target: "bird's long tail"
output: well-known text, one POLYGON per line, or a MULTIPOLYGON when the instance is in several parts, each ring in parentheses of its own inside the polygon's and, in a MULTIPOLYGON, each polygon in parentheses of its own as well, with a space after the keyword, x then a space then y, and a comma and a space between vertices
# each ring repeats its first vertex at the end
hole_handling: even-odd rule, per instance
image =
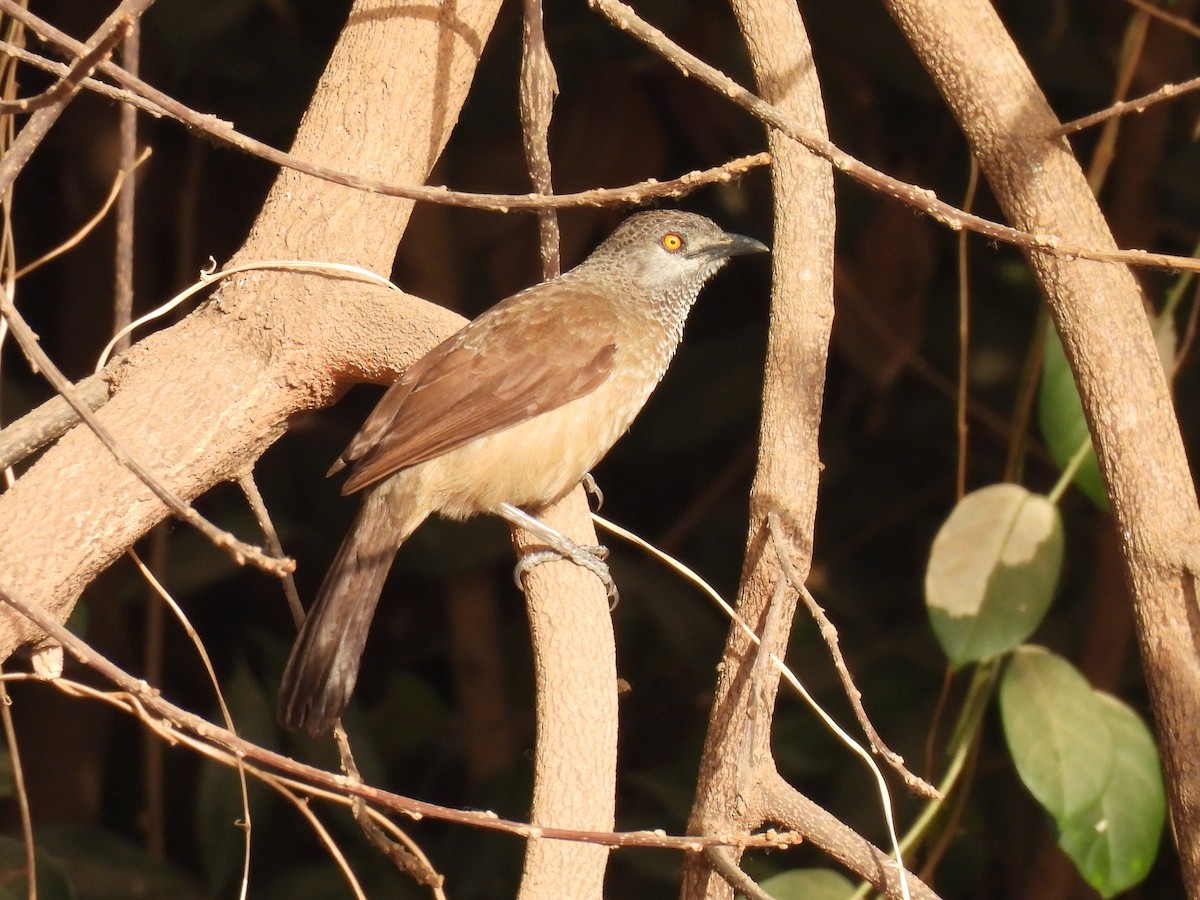
POLYGON ((387 481, 366 492, 356 518, 324 580, 293 647, 282 678, 277 712, 280 723, 291 730, 303 730, 315 735, 328 731, 346 708, 355 684, 371 621, 397 548, 426 516, 398 515, 387 481))

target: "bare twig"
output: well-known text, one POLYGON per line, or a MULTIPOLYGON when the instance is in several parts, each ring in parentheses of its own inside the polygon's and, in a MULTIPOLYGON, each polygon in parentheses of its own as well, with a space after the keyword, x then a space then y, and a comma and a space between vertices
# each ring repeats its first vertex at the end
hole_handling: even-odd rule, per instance
MULTIPOLYGON (((966 494, 969 430, 968 417, 970 346, 970 290, 968 233, 962 231, 957 238, 958 274, 959 338, 958 381, 956 394, 957 456, 957 493, 960 498, 966 494)), ((964 199, 964 209, 969 210, 973 204, 978 184, 979 170, 977 162, 972 158, 970 163, 968 183, 964 199)))
MULTIPOLYGON (((264 536, 266 547, 273 556, 284 559, 286 555, 268 509, 254 478, 253 473, 248 473, 238 479, 238 483, 264 536)), ((281 580, 290 612, 297 630, 303 623, 305 612, 296 587, 294 573, 288 572, 282 576, 281 580)))
MULTIPOLYGON (((553 192, 548 142, 548 135, 554 99, 558 91, 557 77, 546 44, 543 26, 542 0, 524 0, 523 49, 520 85, 520 107, 526 159, 533 186, 538 193, 549 196, 553 192)), ((557 216, 553 208, 538 211, 540 253, 543 265, 543 279, 548 280, 558 275, 560 270, 560 234, 557 216)))
MULTIPOLYGON (((231 767, 239 766, 239 756, 227 750, 204 742, 188 734, 180 733, 163 720, 155 717, 134 697, 122 691, 103 691, 68 678, 58 677, 48 683, 67 696, 102 702, 133 716, 161 741, 171 744, 181 744, 207 759, 231 767)), ((366 900, 366 896, 343 854, 307 803, 295 794, 299 790, 332 802, 349 803, 349 798, 304 785, 241 761, 244 771, 276 791, 295 807, 309 823, 343 874, 357 900, 366 900)), ((36 677, 21 672, 1 676, 3 681, 29 680, 36 677)))
MULTIPOLYGON (((399 185, 362 177, 301 159, 237 132, 230 123, 195 111, 108 61, 98 69, 141 99, 137 104, 151 114, 174 118, 189 128, 272 163, 339 184, 389 196, 467 207, 500 211, 597 206, 619 206, 681 196, 707 184, 725 183, 751 169, 769 163, 767 153, 744 157, 714 168, 693 172, 669 181, 650 180, 632 186, 593 190, 549 197, 538 195, 479 194, 449 190, 441 186, 399 185)), ((80 53, 80 42, 20 7, 14 0, 0 0, 0 10, 26 25, 45 40, 71 53, 80 53)), ((23 50, 0 42, 0 51, 56 72, 60 67, 23 50)), ((119 100, 129 102, 129 96, 88 79, 83 86, 101 91, 119 100)))
POLYGON ((1200 27, 1185 18, 1171 13, 1159 5, 1142 0, 1124 0, 1129 4, 1153 17, 1165 22, 1170 25, 1185 32, 1193 37, 1200 37, 1200 27))
POLYGON ((709 847, 704 851, 706 857, 715 869, 738 894, 744 896, 750 900, 775 900, 772 896, 761 887, 747 874, 740 868, 728 847, 709 847))
MULTIPOLYGON (((55 396, 0 431, 0 469, 9 467, 20 461, 63 434, 79 421, 79 416, 68 400, 61 396, 55 396)), ((76 396, 91 411, 98 409, 109 399, 109 374, 103 371, 83 379, 74 385, 76 396)))
POLYGON ((244 543, 229 533, 214 526, 178 497, 153 473, 118 442, 77 393, 72 385, 41 348, 34 333, 12 304, 7 292, 0 292, 0 315, 6 319, 19 345, 35 367, 67 401, 76 413, 89 427, 114 458, 138 477, 172 513, 197 529, 216 545, 230 553, 239 564, 249 562, 269 573, 279 575, 295 568, 292 560, 269 557, 260 548, 244 543))
POLYGON ((116 21, 108 32, 89 50, 85 53, 49 88, 40 94, 27 98, 0 101, 0 115, 30 113, 64 101, 77 91, 84 79, 90 76, 100 63, 107 58, 117 44, 123 40, 135 23, 133 17, 125 16, 116 21))
POLYGON ((903 758, 888 748, 871 723, 861 701, 861 694, 854 682, 840 649, 836 628, 799 577, 790 557, 790 553, 778 511, 770 511, 767 516, 768 528, 772 544, 779 562, 793 588, 798 592, 815 621, 828 648, 847 697, 855 713, 856 717, 874 752, 885 760, 903 779, 911 791, 930 798, 941 797, 937 789, 905 767, 903 758))
POLYGON ((255 770, 254 774, 284 797, 310 825, 346 879, 349 887, 357 900, 367 900, 366 894, 341 850, 327 830, 305 800, 301 798, 280 779, 255 770))
POLYGON ((874 886, 880 892, 898 900, 908 894, 912 900, 938 900, 938 894, 913 874, 907 872, 903 878, 895 860, 793 787, 777 772, 772 772, 762 786, 773 821, 790 825, 802 823, 804 838, 810 845, 820 849, 874 886))
MULTIPOLYGON (((400 835, 398 841, 391 840, 373 817, 375 813, 362 798, 351 798, 351 808, 356 821, 369 841, 402 870, 432 889, 437 897, 442 897, 443 878, 434 868, 419 846, 398 828, 392 830, 400 835)), ((252 474, 247 474, 238 481, 262 531, 268 548, 276 555, 283 556, 283 549, 269 512, 252 474)), ((339 722, 333 731, 343 769, 349 777, 361 783, 361 777, 354 759, 348 736, 339 722)), ((305 613, 296 588, 293 574, 289 573, 282 580, 290 611, 297 629, 303 624, 305 613)))
MULTIPOLYGON (((77 82, 69 89, 33 113, 0 161, 0 192, 6 191, 61 114, 82 82, 77 82)), ((125 0, 118 9, 106 19, 97 30, 92 40, 97 45, 102 43, 127 20, 135 20, 154 0, 125 0)), ((89 45, 75 41, 72 52, 81 57, 87 57, 91 51, 89 45)), ((13 7, 22 15, 13 15, 14 19, 20 20, 26 11, 17 4, 13 7)))
POLYGON ((1052 136, 1061 136, 1068 135, 1104 122, 1111 118, 1131 113, 1142 113, 1150 106, 1195 90, 1200 89, 1200 77, 1183 82, 1164 85, 1154 91, 1140 97, 1112 104, 1103 110, 1062 124, 1052 136))
MULTIPOLYGON (((0 282, 11 295, 15 295, 16 287, 14 271, 16 267, 16 250, 12 218, 13 192, 11 184, 8 189, 0 193, 0 282)), ((12 59, 0 60, 0 94, 5 98, 14 98, 17 92, 17 65, 12 59)), ((14 20, 4 20, 2 38, 23 46, 25 36, 25 28, 14 20)), ((15 138, 15 120, 11 117, 0 120, 0 149, 6 152, 15 138)), ((0 483, 7 489, 14 481, 14 474, 10 466, 2 466, 0 470, 0 483)), ((0 363, 4 362, 3 355, 8 333, 7 324, 0 317, 0 363)))
POLYGON ((638 17, 632 8, 619 0, 589 0, 590 4, 601 11, 614 25, 645 43, 686 74, 727 97, 736 104, 822 158, 853 179, 925 213, 952 230, 969 229, 994 240, 1060 257, 1122 263, 1137 266, 1156 266, 1200 272, 1200 260, 1142 250, 1100 250, 1066 244, 1058 235, 1029 233, 965 212, 938 198, 933 191, 904 182, 869 166, 842 150, 830 141, 807 131, 796 121, 670 40, 663 32, 638 17))
MULTIPOLYGON (((441 186, 398 185, 362 177, 306 161, 238 133, 228 122, 195 111, 107 61, 97 68, 128 88, 124 91, 87 78, 82 86, 155 115, 172 117, 189 128, 267 161, 335 183, 388 196, 503 212, 597 206, 620 206, 682 196, 708 184, 725 183, 771 160, 765 152, 740 158, 716 167, 695 171, 668 181, 650 180, 633 185, 556 195, 475 193, 451 190, 441 186)), ((594 5, 619 26, 653 47, 688 74, 724 94, 860 182, 924 212, 953 229, 970 229, 994 240, 1057 256, 1123 263, 1136 266, 1200 271, 1200 260, 1142 250, 1099 250, 1065 244, 1057 236, 1025 232, 970 214, 938 199, 931 190, 911 185, 864 164, 827 141, 809 134, 773 107, 674 44, 659 31, 638 19, 629 7, 614 0, 592 0, 594 5)), ((73 53, 84 45, 8 0, 0 0, 0 10, 36 31, 44 39, 73 53)), ((63 72, 67 67, 0 40, 0 52, 50 71, 63 72)), ((1167 94, 1175 85, 1159 89, 1167 94)))
MULTIPOLYGON (((154 572, 166 573, 169 563, 169 536, 165 523, 158 523, 146 537, 148 563, 143 561, 138 551, 131 548, 126 553, 143 575, 142 632, 142 676, 151 684, 163 684, 166 604, 172 600, 154 572)), ((149 731, 142 734, 142 763, 139 770, 143 786, 142 806, 139 822, 147 851, 155 858, 166 859, 167 810, 166 791, 166 746, 149 731)), ((203 653, 202 645, 189 627, 189 634, 203 653)), ((214 674, 212 682, 219 696, 220 688, 214 674)))
POLYGON ((11 701, 5 685, 0 681, 0 718, 2 722, 13 782, 13 791, 17 799, 25 854, 25 862, 27 874, 27 895, 30 900, 37 900, 36 851, 30 806, 16 733, 11 711, 11 701))
MULTIPOLYGON (((159 607, 165 606, 171 610, 195 649, 211 685, 224 722, 231 733, 236 733, 232 715, 225 699, 214 667, 205 645, 182 609, 154 574, 131 549, 129 554, 145 579, 154 599, 160 600, 159 607)), ((248 887, 251 847, 251 836, 252 824, 245 768, 240 759, 235 757, 234 766, 237 771, 241 793, 243 817, 239 825, 244 831, 245 850, 240 897, 245 900, 248 887)))
MULTIPOLYGON (((760 670, 764 660, 779 671, 785 681, 810 707, 834 734, 866 764, 876 778, 885 817, 898 860, 902 854, 896 838, 890 793, 880 770, 869 752, 851 738, 815 700, 792 671, 777 654, 769 650, 767 631, 776 631, 785 618, 782 612, 784 593, 791 583, 785 579, 777 579, 767 612, 763 638, 759 637, 747 621, 709 585, 688 567, 631 532, 593 513, 593 520, 607 531, 619 535, 652 555, 683 576, 707 594, 758 649, 752 664, 754 668, 746 690, 756 692, 753 701, 757 702, 765 682, 760 670)), ((821 841, 814 841, 815 845, 840 859, 840 848, 847 843, 848 828, 828 813, 791 788, 793 794, 803 800, 806 809, 819 812, 820 829, 814 833, 808 830, 808 817, 780 819, 782 813, 768 796, 763 808, 765 820, 798 824, 806 838, 819 833, 821 841)), ((755 767, 739 760, 737 779, 753 778, 758 786, 764 772, 771 772, 771 777, 783 780, 771 767, 761 763, 755 767)), ((862 867, 861 857, 851 868, 867 880, 872 880, 871 869, 862 867)), ((901 876, 899 890, 901 896, 905 896, 907 878, 901 876)), ((751 727, 762 717, 755 714, 751 727)), ((854 839, 869 845, 855 834, 854 839)), ((942 796, 935 792, 935 800, 942 796)))
POLYGON ((174 739, 192 741, 239 757, 294 779, 297 788, 311 793, 332 792, 344 803, 350 797, 361 797, 379 807, 417 819, 430 818, 531 838, 578 841, 617 847, 634 846, 694 851, 715 845, 784 849, 798 842, 796 834, 771 830, 754 834, 683 836, 657 831, 609 832, 537 826, 506 819, 489 812, 459 810, 399 795, 299 762, 255 744, 164 699, 159 692, 141 680, 134 678, 56 621, 43 607, 16 595, 0 585, 0 600, 37 625, 81 662, 118 686, 133 702, 154 713, 174 739))
MULTIPOLYGON (((0 469, 9 467, 61 435, 78 422, 79 418, 66 400, 57 396, 0 432, 0 469)), ((147 147, 128 168, 118 172, 108 196, 97 212, 72 235, 56 247, 16 271, 12 278, 19 279, 74 247, 95 229, 112 207, 127 176, 151 155, 147 147)), ((94 411, 104 404, 109 396, 107 377, 100 373, 78 382, 75 386, 84 402, 94 411)))
MULTIPOLYGON (((114 312, 114 333, 120 333, 131 321, 134 302, 134 236, 137 179, 127 179, 121 186, 117 213, 116 226, 114 312)), ((137 140, 137 110, 130 106, 122 105, 120 113, 119 150, 122 171, 130 171, 136 166, 137 140)), ((136 76, 140 67, 140 25, 133 22, 122 46, 122 61, 124 68, 136 76)), ((118 351, 126 349, 130 345, 127 337, 117 344, 118 351)))
MULTIPOLYGON (((370 843, 400 870, 434 891, 436 895, 443 895, 444 878, 434 867, 426 855, 415 841, 398 829, 401 839, 396 841, 388 837, 380 826, 371 816, 371 809, 363 798, 355 797, 350 806, 356 822, 370 843)), ((348 776, 356 782, 362 783, 361 775, 354 759, 347 734, 339 722, 334 729, 334 736, 343 768, 348 776)))
POLYGON ((148 146, 132 162, 128 168, 123 168, 117 173, 108 195, 97 212, 69 237, 58 245, 35 260, 21 267, 15 274, 14 278, 21 278, 76 246, 94 230, 108 213, 113 204, 122 193, 122 187, 130 174, 150 157, 151 151, 148 146))

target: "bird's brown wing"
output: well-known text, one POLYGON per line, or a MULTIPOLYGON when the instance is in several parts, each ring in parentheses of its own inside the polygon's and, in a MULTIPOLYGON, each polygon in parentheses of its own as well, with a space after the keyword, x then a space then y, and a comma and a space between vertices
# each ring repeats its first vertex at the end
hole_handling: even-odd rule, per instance
POLYGON ((399 470, 439 456, 473 440, 513 426, 587 394, 608 379, 613 371, 616 349, 616 321, 594 308, 595 297, 579 289, 555 282, 516 295, 481 315, 418 361, 388 390, 341 458, 343 462, 357 462, 342 491, 350 494, 399 470), (553 287, 552 297, 543 292, 553 287))

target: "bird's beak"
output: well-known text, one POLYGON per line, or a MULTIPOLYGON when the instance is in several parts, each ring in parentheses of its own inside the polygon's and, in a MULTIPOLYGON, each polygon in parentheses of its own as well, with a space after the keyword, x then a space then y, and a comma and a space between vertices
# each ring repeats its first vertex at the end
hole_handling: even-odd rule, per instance
POLYGON ((755 239, 738 234, 726 233, 723 239, 700 249, 696 255, 709 256, 719 258, 726 258, 770 251, 766 245, 755 239))

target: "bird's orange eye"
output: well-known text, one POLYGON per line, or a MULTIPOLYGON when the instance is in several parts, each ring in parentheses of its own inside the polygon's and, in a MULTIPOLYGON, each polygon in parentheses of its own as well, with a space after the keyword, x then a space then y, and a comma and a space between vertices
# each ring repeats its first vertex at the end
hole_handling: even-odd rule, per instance
POLYGON ((661 245, 669 252, 673 253, 679 251, 683 246, 683 239, 679 234, 671 232, 664 235, 661 239, 661 245))

